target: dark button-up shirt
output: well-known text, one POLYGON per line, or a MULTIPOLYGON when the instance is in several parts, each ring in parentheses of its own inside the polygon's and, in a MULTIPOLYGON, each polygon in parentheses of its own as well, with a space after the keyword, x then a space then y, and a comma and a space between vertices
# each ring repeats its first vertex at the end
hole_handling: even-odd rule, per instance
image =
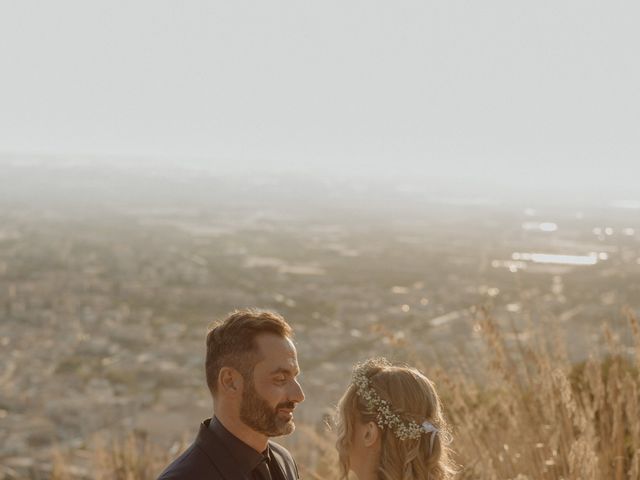
POLYGON ((203 421, 195 441, 187 449, 164 470, 158 480, 254 480, 259 473, 254 469, 267 459, 272 480, 295 480, 299 478, 297 467, 294 460, 286 449, 275 442, 269 441, 267 450, 262 453, 256 451, 233 435, 215 418, 203 421))
POLYGON ((242 474, 247 477, 256 480, 268 480, 263 478, 257 470, 258 466, 263 462, 267 462, 272 480, 285 480, 283 474, 274 458, 268 445, 266 450, 262 453, 258 452, 228 431, 216 417, 214 416, 209 423, 209 429, 215 433, 228 448, 242 474))

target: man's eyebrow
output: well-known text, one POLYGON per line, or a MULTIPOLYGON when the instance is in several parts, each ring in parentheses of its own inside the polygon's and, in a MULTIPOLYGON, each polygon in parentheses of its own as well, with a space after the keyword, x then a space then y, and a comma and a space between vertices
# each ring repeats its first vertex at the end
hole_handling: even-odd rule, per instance
POLYGON ((297 376, 300 372, 299 368, 296 367, 295 369, 290 369, 283 367, 279 367, 269 373, 271 374, 269 375, 283 374, 297 376))

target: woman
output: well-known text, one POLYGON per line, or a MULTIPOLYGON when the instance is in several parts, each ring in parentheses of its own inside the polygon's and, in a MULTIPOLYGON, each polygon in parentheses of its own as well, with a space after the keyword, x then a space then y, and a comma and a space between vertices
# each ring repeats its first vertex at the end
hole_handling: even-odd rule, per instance
POLYGON ((354 367, 353 381, 340 401, 338 408, 338 436, 337 447, 341 463, 343 478, 347 477, 349 470, 353 471, 359 480, 443 480, 453 478, 454 471, 447 446, 450 438, 447 425, 443 417, 440 401, 431 381, 414 368, 392 365, 384 359, 373 359, 354 367))

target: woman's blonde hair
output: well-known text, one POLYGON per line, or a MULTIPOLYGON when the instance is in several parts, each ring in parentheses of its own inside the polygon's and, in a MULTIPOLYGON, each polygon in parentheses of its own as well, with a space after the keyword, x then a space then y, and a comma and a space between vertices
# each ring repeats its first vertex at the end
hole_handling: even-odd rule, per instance
POLYGON ((377 471, 379 480, 446 480, 452 478, 455 472, 448 445, 451 437, 448 426, 444 418, 439 398, 431 381, 417 370, 406 366, 394 366, 384 359, 378 357, 359 365, 354 369, 355 377, 366 383, 368 392, 364 392, 354 382, 349 386, 339 403, 337 423, 338 431, 337 447, 339 455, 343 478, 347 477, 349 469, 349 452, 352 446, 355 422, 365 423, 371 421, 375 422, 381 429, 381 450, 377 471), (416 438, 401 439, 397 431, 390 427, 384 427, 384 419, 379 408, 372 404, 371 400, 363 397, 373 395, 391 408, 391 415, 398 418, 407 425, 422 425, 425 421, 437 428, 438 432, 425 432, 416 438), (431 435, 436 436, 431 443, 431 435))

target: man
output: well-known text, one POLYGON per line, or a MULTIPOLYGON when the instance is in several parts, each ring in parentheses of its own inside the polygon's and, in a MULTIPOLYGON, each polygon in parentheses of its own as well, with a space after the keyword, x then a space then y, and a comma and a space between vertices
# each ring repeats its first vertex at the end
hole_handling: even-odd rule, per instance
POLYGON ((296 350, 292 342, 292 329, 281 316, 273 312, 249 309, 232 312, 225 320, 214 325, 207 335, 206 373, 207 383, 213 398, 214 416, 201 424, 196 440, 186 451, 165 469, 158 480, 295 480, 299 478, 296 464, 288 451, 268 438, 289 434, 294 431, 293 412, 297 404, 304 400, 304 394, 296 378, 299 373, 296 350))

